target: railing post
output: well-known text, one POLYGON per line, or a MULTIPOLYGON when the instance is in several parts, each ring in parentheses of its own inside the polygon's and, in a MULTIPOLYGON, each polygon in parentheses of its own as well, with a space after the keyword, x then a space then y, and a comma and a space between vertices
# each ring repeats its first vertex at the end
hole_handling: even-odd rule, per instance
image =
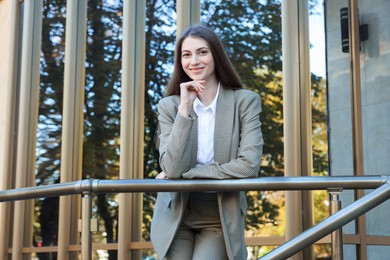
POLYGON ((91 260, 92 258, 92 241, 91 228, 92 206, 92 200, 91 193, 89 192, 83 192, 82 203, 82 213, 81 234, 81 259, 84 260, 91 260))
MULTIPOLYGON (((331 248, 332 260, 342 260, 343 258, 343 249, 342 232, 342 228, 341 228, 331 233, 331 248)), ((342 192, 342 188, 335 188, 333 189, 328 189, 329 194, 330 206, 330 214, 332 215, 334 214, 341 209, 341 202, 339 198, 340 193, 342 192)))

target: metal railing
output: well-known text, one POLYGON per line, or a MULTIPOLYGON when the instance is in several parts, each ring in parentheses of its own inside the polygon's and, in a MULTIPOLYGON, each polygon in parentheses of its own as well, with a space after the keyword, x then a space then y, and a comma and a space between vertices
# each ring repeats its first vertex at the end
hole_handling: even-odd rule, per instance
MULTIPOLYGON (((92 195, 99 193, 119 193, 185 191, 189 192, 198 191, 243 191, 300 190, 321 190, 338 191, 344 189, 375 189, 365 196, 333 214, 321 222, 281 245, 260 259, 285 259, 293 255, 327 235, 339 229, 344 225, 384 202, 390 198, 390 176, 344 176, 330 177, 317 177, 265 177, 245 179, 221 180, 181 180, 136 179, 114 180, 105 180, 87 179, 73 182, 0 191, 0 202, 22 200, 47 197, 54 197, 78 194, 82 194, 82 222, 81 255, 83 260, 91 259, 92 253, 92 242, 90 221, 92 213, 92 195)), ((332 246, 333 250, 337 250, 337 246, 332 246)))

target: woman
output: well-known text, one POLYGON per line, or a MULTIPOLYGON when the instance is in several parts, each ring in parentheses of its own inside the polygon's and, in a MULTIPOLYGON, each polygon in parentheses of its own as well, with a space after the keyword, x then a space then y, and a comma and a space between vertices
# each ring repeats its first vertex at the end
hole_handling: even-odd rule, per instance
MULTIPOLYGON (((260 97, 255 93, 244 89, 238 75, 230 62, 218 37, 212 30, 200 24, 186 29, 176 43, 174 71, 165 96, 158 105, 160 133, 159 140, 160 164, 162 171, 156 178, 161 179, 194 178, 227 179, 256 177, 259 171, 262 153, 263 141, 259 116, 261 110, 260 97)), ((247 252, 244 237, 245 217, 247 205, 245 192, 165 192, 158 194, 151 227, 151 240, 160 259, 213 259, 247 259, 247 252)))

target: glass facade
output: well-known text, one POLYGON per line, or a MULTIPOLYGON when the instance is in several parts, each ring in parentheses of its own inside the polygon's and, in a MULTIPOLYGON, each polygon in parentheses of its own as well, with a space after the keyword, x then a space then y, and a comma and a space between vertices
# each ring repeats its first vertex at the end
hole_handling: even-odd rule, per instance
MULTIPOLYGON (((348 1, 329 1, 325 1, 327 67, 329 150, 330 174, 334 176, 351 175, 386 175, 390 162, 386 158, 390 151, 388 146, 389 138, 387 134, 390 124, 390 119, 387 115, 390 97, 387 81, 388 73, 386 69, 388 65, 389 41, 388 23, 390 18, 387 12, 390 7, 389 1, 377 1, 374 6, 371 1, 360 0, 353 3, 358 6, 359 41, 359 50, 357 56, 359 67, 351 67, 353 56, 348 52, 351 48, 351 40, 345 39, 348 34, 348 23, 353 15, 353 10, 348 1), (362 154, 360 164, 364 167, 356 168, 357 152, 357 138, 361 139, 362 148, 358 152, 362 154), (360 76, 360 82, 356 82, 352 75, 354 69, 360 76), (356 108, 352 105, 358 95, 362 96, 358 101, 360 107, 356 108), (361 110, 358 124, 354 123, 357 109, 361 110), (362 133, 354 138, 350 133, 362 133), (360 87, 357 92, 354 86, 360 87)), ((346 225, 343 229, 344 234, 364 236, 361 240, 368 244, 375 243, 370 237, 381 236, 385 241, 385 236, 389 236, 389 228, 385 220, 389 212, 389 202, 386 202, 352 223, 346 225)), ((367 246, 367 259, 386 259, 386 247, 367 246)), ((369 190, 360 193, 342 192, 342 206, 348 205, 361 196, 370 192, 369 190)), ((358 249, 351 247, 346 247, 344 257, 349 258, 355 258, 356 252, 363 253, 362 248, 366 245, 358 245, 358 249)))
MULTIPOLYGON (((390 45, 388 28, 390 4, 382 0, 373 5, 370 0, 266 1, 210 1, 206 0, 178 1, 65 0, 61 1, 44 0, 35 2, 3 0, 0 4, 0 15, 5 21, 0 27, 0 34, 6 36, 0 42, 0 51, 6 58, 0 62, 1 75, 5 80, 0 86, 5 95, 0 97, 1 157, 3 164, 0 181, 3 190, 87 179, 131 179, 154 178, 159 171, 155 134, 157 129, 156 104, 162 98, 172 70, 176 34, 189 24, 201 22, 214 29, 220 37, 245 86, 261 95, 263 110, 261 117, 265 142, 263 161, 259 176, 312 176, 387 175, 390 137, 386 134, 390 126, 390 93, 387 85, 390 45), (311 51, 309 60, 310 42, 316 48, 318 32, 308 30, 315 25, 308 15, 321 17, 325 23, 316 28, 324 33, 325 45, 320 47, 326 58, 318 58, 311 51), (360 34, 357 64, 351 42, 360 34), (358 18, 360 30, 351 32, 352 17, 358 18), (295 30, 283 35, 288 46, 282 44, 282 34, 286 27, 295 30), (309 71, 315 63, 323 69, 309 71), (288 147, 299 150, 299 155, 294 154, 288 147), (285 17, 296 24, 286 24, 285 17), (286 14, 281 11, 288 5, 286 14), (294 127, 284 127, 292 122, 294 127)), ((40 198, 33 204, 21 202, 0 205, 1 235, 0 258, 23 256, 44 259, 77 259, 80 251, 80 235, 77 228, 81 205, 79 196, 65 196, 60 198, 40 198)), ((284 242, 286 234, 297 234, 328 216, 328 202, 326 190, 311 193, 259 192, 247 192, 249 207, 246 226, 248 253, 255 260, 284 242)), ((155 193, 138 194, 100 194, 94 197, 93 217, 98 219, 99 231, 93 234, 94 248, 93 257, 97 259, 155 259, 149 232, 155 193)), ((343 227, 344 241, 344 257, 364 259, 386 259, 390 246, 390 229, 385 221, 390 212, 387 202, 343 227)), ((342 191, 341 198, 344 207, 371 191, 342 191)), ((315 246, 314 253, 317 258, 330 255, 329 236, 315 246)))

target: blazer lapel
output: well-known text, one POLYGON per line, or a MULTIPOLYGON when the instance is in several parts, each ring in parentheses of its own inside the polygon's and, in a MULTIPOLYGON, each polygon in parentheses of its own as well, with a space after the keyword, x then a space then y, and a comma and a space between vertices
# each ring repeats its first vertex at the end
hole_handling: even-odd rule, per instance
POLYGON ((191 142, 192 143, 191 147, 191 153, 190 157, 191 159, 190 163, 191 167, 195 167, 197 159, 198 140, 198 122, 197 115, 193 109, 191 109, 190 114, 194 119, 195 117, 194 123, 192 127, 191 142))
POLYGON ((214 142, 214 161, 223 163, 230 161, 231 139, 233 130, 234 118, 234 97, 233 90, 229 89, 226 89, 221 86, 219 93, 217 104, 215 123, 214 142))

